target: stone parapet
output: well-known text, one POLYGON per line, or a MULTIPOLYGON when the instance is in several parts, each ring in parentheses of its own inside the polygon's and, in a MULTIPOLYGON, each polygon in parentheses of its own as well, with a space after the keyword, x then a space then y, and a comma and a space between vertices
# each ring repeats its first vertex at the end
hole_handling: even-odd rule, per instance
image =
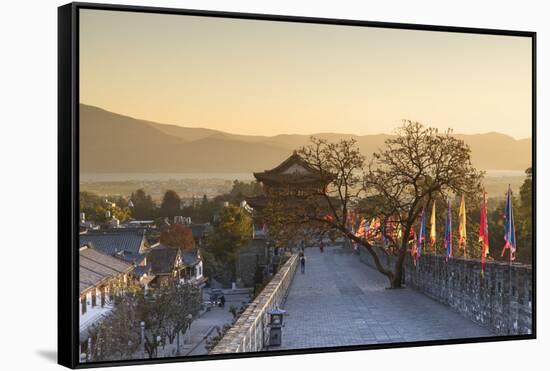
POLYGON ((226 333, 216 346, 211 350, 210 354, 220 354, 250 352, 254 352, 263 350, 269 337, 268 316, 267 312, 271 309, 280 306, 283 302, 295 273, 298 259, 294 253, 254 300, 248 306, 235 323, 226 333))
MULTIPOLYGON (((467 318, 479 323, 488 328, 497 335, 532 334, 532 269, 530 265, 502 262, 490 261, 486 263, 484 276, 481 275, 481 265, 479 260, 459 258, 452 258, 447 261, 444 256, 423 255, 415 266, 408 255, 404 268, 404 281, 405 285, 427 295, 440 302, 449 306, 467 318)), ((364 247, 360 247, 360 260, 370 266, 374 267, 371 254, 364 247)), ((384 255, 381 259, 384 265, 393 268, 396 256, 384 255)))

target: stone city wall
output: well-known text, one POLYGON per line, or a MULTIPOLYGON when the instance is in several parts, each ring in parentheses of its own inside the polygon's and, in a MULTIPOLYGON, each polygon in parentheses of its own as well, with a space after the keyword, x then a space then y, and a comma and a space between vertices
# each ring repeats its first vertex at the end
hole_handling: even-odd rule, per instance
POLYGON ((246 309, 209 354, 220 354, 261 351, 269 335, 267 326, 269 320, 267 312, 272 309, 281 305, 286 295, 295 273, 298 259, 295 253, 288 260, 254 300, 250 303, 246 309))
MULTIPOLYGON (((480 261, 461 258, 451 258, 446 262, 444 256, 423 255, 414 267, 409 255, 405 261, 404 281, 405 285, 425 294, 440 302, 449 306, 464 316, 483 325, 499 335, 532 334, 532 269, 529 265, 491 261, 486 263, 484 276, 481 276, 481 266, 480 261)), ((360 260, 374 268, 374 263, 370 254, 364 247, 360 247, 360 260)), ((384 265, 393 267, 396 257, 383 254, 382 261, 384 265)))

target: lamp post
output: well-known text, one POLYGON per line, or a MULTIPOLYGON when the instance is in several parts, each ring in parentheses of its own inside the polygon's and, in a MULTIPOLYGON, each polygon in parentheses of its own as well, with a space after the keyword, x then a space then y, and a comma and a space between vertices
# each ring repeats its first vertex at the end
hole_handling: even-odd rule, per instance
POLYGON ((176 336, 177 347, 176 354, 176 355, 180 355, 180 331, 179 328, 176 336))
POLYGON ((145 322, 141 320, 140 325, 141 330, 140 337, 142 353, 142 357, 146 356, 145 355, 145 347, 144 336, 145 322))
POLYGON ((87 343, 87 348, 88 352, 87 356, 87 360, 90 361, 92 360, 92 341, 91 337, 89 337, 87 343))
POLYGON ((269 334, 269 346, 280 346, 282 342, 282 337, 283 317, 287 312, 277 307, 268 311, 270 323, 268 325, 270 329, 269 334))
POLYGON ((156 348, 155 346, 156 357, 158 357, 158 349, 160 345, 161 336, 159 335, 157 335, 156 340, 156 348))
POLYGON ((191 336, 190 329, 193 316, 190 312, 187 316, 188 322, 189 320, 188 325, 187 331, 188 343, 192 342, 191 341, 191 336))

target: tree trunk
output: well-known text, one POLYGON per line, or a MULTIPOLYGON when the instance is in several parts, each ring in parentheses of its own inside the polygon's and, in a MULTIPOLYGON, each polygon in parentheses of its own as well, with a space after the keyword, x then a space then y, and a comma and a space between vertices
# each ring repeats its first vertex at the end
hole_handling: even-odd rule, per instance
POLYGON ((392 289, 399 288, 403 287, 402 286, 402 279, 403 269, 401 264, 400 266, 396 266, 395 270, 394 275, 390 283, 392 289))
POLYGON ((391 284, 391 288, 400 288, 402 287, 403 271, 403 267, 407 249, 402 247, 399 252, 399 254, 396 261, 394 269, 393 276, 390 282, 391 284))

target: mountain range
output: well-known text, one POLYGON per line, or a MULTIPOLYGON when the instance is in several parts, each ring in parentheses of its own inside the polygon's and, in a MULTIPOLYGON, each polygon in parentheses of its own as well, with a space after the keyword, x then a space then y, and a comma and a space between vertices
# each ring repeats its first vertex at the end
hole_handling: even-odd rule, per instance
MULTIPOLYGON (((216 130, 164 124, 137 119, 111 112, 90 105, 80 104, 80 173, 194 173, 228 173, 261 171, 272 168, 288 157, 294 150, 308 143, 310 135, 287 134, 272 136, 257 136, 232 134, 216 130)), ((492 132, 481 134, 456 134, 455 137, 464 140, 472 149, 472 162, 477 168, 487 170, 524 170, 531 165, 531 139, 518 140, 505 134, 492 132)), ((384 141, 392 136, 387 134, 371 135, 355 135, 335 133, 318 133, 312 135, 333 141, 345 138, 355 138, 362 153, 367 157, 383 145, 384 141)))

